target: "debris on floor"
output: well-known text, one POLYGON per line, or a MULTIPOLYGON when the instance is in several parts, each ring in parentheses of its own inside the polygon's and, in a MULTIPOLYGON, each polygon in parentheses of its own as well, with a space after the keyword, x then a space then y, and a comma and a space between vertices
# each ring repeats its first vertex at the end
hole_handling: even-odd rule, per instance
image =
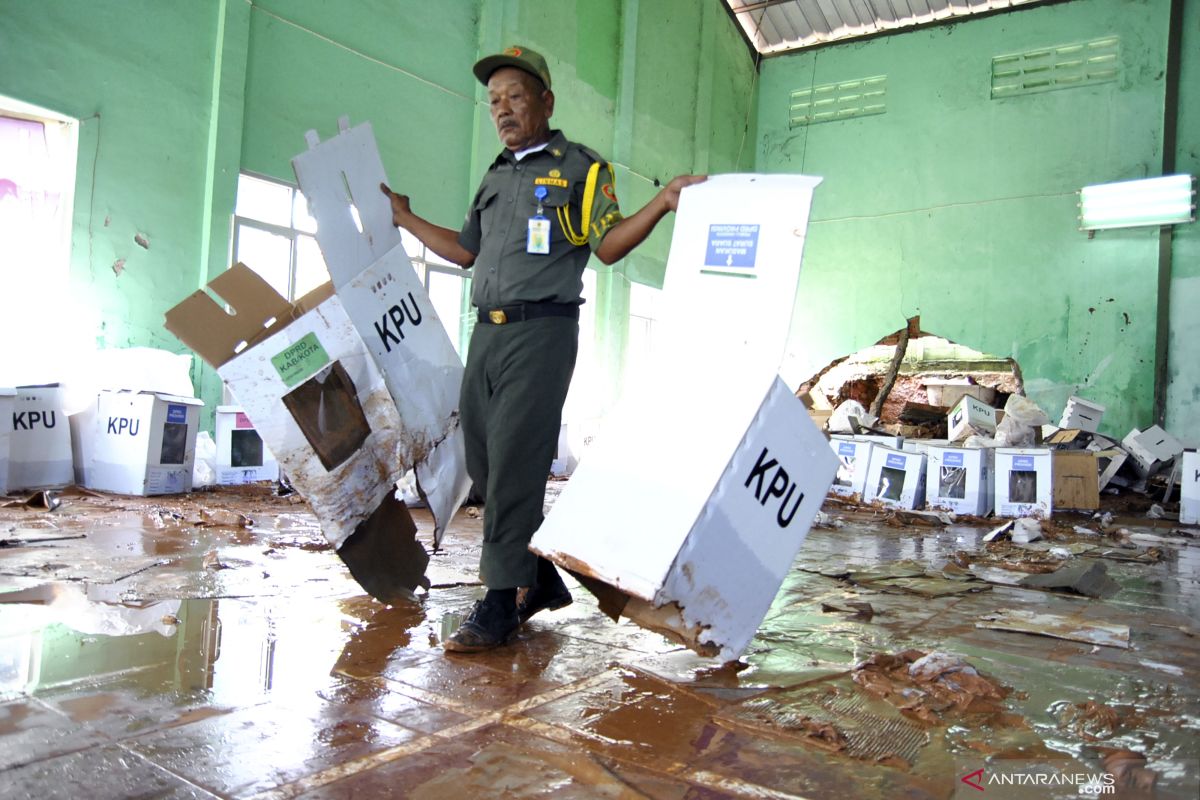
POLYGON ((977 627, 1026 633, 1119 648, 1130 648, 1130 629, 1128 625, 1082 620, 1078 614, 1068 616, 1020 609, 1004 609, 994 613, 985 615, 976 623, 977 627))
POLYGON ((1159 798, 1192 798, 1200 784, 1200 689, 1191 676, 1200 651, 1192 616, 1200 573, 1196 542, 1116 509, 1107 528, 1164 551, 1162 560, 1139 562, 1094 557, 1114 544, 1057 556, 1051 550, 1098 542, 1044 522, 1045 543, 982 542, 991 521, 898 527, 871 509, 827 502, 823 512, 842 525, 813 529, 759 630, 738 661, 722 665, 628 621, 612 622, 583 590, 571 607, 531 619, 506 648, 466 658, 441 653, 442 624, 482 592, 476 578, 481 519, 460 513, 429 564, 430 590, 388 607, 363 594, 325 539, 313 513, 265 485, 246 485, 175 497, 138 498, 68 492, 53 514, 21 506, 0 508, 0 535, 56 539, 0 549, 0 649, 14 655, 0 682, 0 779, 14 796, 43 796, 69 776, 88 775, 96 794, 123 797, 152 786, 161 793, 332 797, 393 795, 399 785, 411 796, 440 797, 451 787, 483 797, 543 793, 549 785, 562 797, 950 797, 964 774, 1018 757, 1054 758, 1134 787, 1152 785, 1159 798), (1015 576, 1046 575, 1075 563, 1103 563, 1121 591, 1103 598, 980 580, 961 562, 1033 566, 1015 576), (986 592, 914 594, 905 582, 935 580, 990 588, 986 592), (254 524, 200 526, 200 509, 227 511, 254 524), (102 767, 122 759, 132 767, 116 772, 102 767))

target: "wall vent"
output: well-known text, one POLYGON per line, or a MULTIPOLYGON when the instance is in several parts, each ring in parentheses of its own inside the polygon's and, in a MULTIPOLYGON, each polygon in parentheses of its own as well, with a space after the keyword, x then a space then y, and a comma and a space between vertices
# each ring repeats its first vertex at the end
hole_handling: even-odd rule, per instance
POLYGON ((997 56, 992 59, 991 97, 994 99, 1116 81, 1119 75, 1119 36, 1111 36, 1085 42, 1062 45, 1015 54, 997 56))
POLYGON ((887 76, 875 76, 855 80, 819 85, 810 88, 794 90, 790 96, 789 123, 791 127, 805 126, 813 124, 886 113, 887 76))

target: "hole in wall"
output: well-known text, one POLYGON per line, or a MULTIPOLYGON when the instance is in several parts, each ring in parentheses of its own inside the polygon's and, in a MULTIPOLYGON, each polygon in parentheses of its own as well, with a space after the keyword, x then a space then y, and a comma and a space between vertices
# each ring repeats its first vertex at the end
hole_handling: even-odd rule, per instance
MULTIPOLYGON (((970 394, 995 408, 1003 408, 1010 394, 1024 394, 1020 366, 1013 358, 986 353, 919 328, 919 318, 914 318, 916 325, 909 328, 909 337, 894 381, 879 411, 879 426, 895 434, 916 438, 945 438, 946 415, 964 394, 970 394)), ((800 385, 797 394, 802 397, 811 393, 835 408, 847 400, 856 400, 869 410, 885 387, 892 362, 904 328, 885 337, 875 344, 834 360, 800 385)))

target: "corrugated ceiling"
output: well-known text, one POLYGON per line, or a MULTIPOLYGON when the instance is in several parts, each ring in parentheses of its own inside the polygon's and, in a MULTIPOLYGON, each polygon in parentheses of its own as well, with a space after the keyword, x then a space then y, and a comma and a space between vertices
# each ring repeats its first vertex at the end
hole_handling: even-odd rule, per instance
POLYGON ((760 54, 769 55, 817 45, 979 14, 1034 4, 1045 0, 724 0, 751 43, 760 54))

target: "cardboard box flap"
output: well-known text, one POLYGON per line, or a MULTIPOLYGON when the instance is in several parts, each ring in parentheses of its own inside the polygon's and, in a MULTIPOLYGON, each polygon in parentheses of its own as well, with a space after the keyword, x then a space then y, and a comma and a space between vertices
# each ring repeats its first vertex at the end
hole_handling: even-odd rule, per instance
POLYGON ((238 263, 211 281, 208 287, 233 308, 233 314, 228 313, 203 290, 198 290, 166 313, 165 327, 213 367, 220 367, 234 356, 243 342, 249 345, 278 326, 281 321, 285 323, 292 319, 293 306, 276 292, 264 279, 243 264, 238 263))

